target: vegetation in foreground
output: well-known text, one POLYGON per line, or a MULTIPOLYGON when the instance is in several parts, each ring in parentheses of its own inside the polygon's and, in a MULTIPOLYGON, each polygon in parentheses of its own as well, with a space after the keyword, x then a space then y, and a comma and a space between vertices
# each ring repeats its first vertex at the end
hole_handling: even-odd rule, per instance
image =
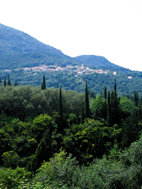
POLYGON ((142 140, 141 134, 142 126, 142 101, 136 92, 133 96, 117 96, 116 81, 113 88, 110 92, 105 88, 103 93, 95 97, 88 95, 87 82, 85 88, 85 94, 80 94, 73 91, 66 91, 58 88, 54 89, 52 88, 44 89, 42 84, 43 90, 36 87, 26 86, 0 86, 0 188, 15 188, 43 189, 58 188, 76 188, 89 189, 93 188, 108 189, 112 188, 121 189, 125 188, 129 189, 136 188, 141 188, 142 184, 142 148, 141 150, 142 140))

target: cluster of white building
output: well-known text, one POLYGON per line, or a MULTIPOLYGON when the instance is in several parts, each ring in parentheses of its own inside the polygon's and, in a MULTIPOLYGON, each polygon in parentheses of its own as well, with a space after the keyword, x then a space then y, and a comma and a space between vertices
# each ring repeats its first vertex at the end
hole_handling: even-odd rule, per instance
MULTIPOLYGON (((68 65, 65 67, 61 67, 57 65, 44 65, 32 67, 28 67, 22 68, 24 71, 33 73, 34 75, 38 72, 53 72, 62 71, 75 72, 79 75, 84 74, 91 74, 95 73, 102 74, 107 74, 111 71, 110 70, 94 69, 88 68, 90 67, 85 66, 82 64, 81 66, 77 65, 76 66, 68 65)), ((117 73, 115 70, 112 74, 115 76, 117 75, 117 73)), ((6 69, 5 72, 9 72, 12 70, 6 69)), ((132 76, 128 76, 128 79, 133 79, 132 76)), ((19 71, 20 69, 16 68, 18 69, 14 69, 14 71, 19 71)))
POLYGON ((83 65, 80 66, 76 65, 77 66, 67 65, 66 67, 62 67, 55 65, 40 65, 42 66, 28 67, 23 68, 24 71, 35 72, 50 72, 63 71, 76 72, 78 74, 89 74, 93 73, 104 74, 108 74, 109 70, 105 70, 105 71, 101 69, 92 69, 83 65))

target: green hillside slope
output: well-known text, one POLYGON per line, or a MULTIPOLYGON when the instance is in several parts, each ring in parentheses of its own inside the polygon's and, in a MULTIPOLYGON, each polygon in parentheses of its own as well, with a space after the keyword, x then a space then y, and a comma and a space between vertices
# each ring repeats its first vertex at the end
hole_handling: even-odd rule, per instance
POLYGON ((68 56, 64 54, 59 50, 43 43, 25 33, 7 26, 0 24, 0 77, 3 85, 4 80, 9 74, 13 85, 16 81, 17 82, 23 85, 36 85, 40 87, 43 73, 44 72, 46 77, 47 87, 56 87, 57 85, 65 89, 69 89, 79 91, 79 92, 84 91, 84 82, 88 81, 89 90, 98 94, 103 90, 106 85, 110 90, 112 87, 115 79, 117 79, 118 86, 120 94, 129 93, 133 93, 135 90, 142 94, 142 72, 135 72, 124 68, 119 66, 112 63, 104 57, 100 56, 90 55, 84 55, 73 58, 68 56))

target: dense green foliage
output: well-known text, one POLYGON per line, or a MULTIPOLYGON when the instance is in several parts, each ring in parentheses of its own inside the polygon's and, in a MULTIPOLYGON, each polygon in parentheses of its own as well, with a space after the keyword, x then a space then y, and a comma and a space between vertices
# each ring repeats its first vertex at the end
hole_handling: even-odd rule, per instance
MULTIPOLYGON (((0 113, 4 113, 8 116, 13 116, 22 119, 29 117, 34 117, 42 113, 46 113, 50 115, 51 115, 55 112, 59 112, 59 103, 60 89, 56 88, 56 89, 52 88, 45 90, 41 90, 41 89, 37 87, 25 86, 18 86, 12 87, 6 86, 8 87, 0 87, 0 113)), ((62 91, 63 103, 62 101, 64 114, 66 117, 66 114, 74 113, 80 116, 82 111, 82 105, 84 100, 83 95, 78 93, 74 91, 62 91)))
POLYGON ((127 69, 117 66, 113 64, 103 57, 95 56, 82 56, 74 58, 65 55, 60 51, 42 43, 22 32, 0 24, 0 96, 0 189, 53 189, 57 188, 66 189, 142 189, 142 84, 142 72, 133 72, 127 69), (79 67, 82 64, 94 69, 110 70, 104 74, 81 72, 74 72, 75 67, 70 70, 62 70, 65 66, 70 65, 79 67), (44 75, 41 71, 25 71, 21 68, 27 67, 29 68, 42 65, 49 65, 61 67, 58 71, 46 72, 43 67, 44 75), (79 93, 70 90, 74 90, 84 93, 79 93), (27 84, 39 87, 27 86, 27 84))
POLYGON ((44 90, 37 87, 27 86, 0 86, 0 189, 9 188, 14 189, 23 188, 35 189, 42 188, 46 189, 59 188, 86 188, 90 189, 97 188, 104 189, 115 188, 117 189, 122 188, 140 188, 142 185, 142 165, 141 161, 142 153, 141 149, 142 137, 140 136, 142 131, 142 101, 136 91, 133 96, 125 96, 119 97, 117 91, 116 80, 112 92, 105 88, 101 95, 95 96, 88 93, 87 82, 84 88, 84 94, 78 93, 74 91, 66 91, 59 88, 48 88, 44 90))
MULTIPOLYGON (((86 80, 87 82, 90 93, 100 94, 104 89, 105 85, 110 91, 113 89, 114 81, 114 79, 117 79, 118 87, 118 95, 122 95, 126 94, 131 95, 136 91, 141 95, 142 95, 142 84, 141 86, 142 80, 142 73, 140 72, 134 72, 130 71, 125 73, 126 72, 119 72, 117 76, 114 76, 111 71, 109 74, 96 74, 98 73, 91 74, 77 75, 77 74, 73 72, 63 71, 60 71, 56 72, 49 72, 45 73, 47 87, 52 87, 56 88, 57 86, 63 89, 68 90, 74 90, 80 92, 84 92, 84 84, 86 80), (128 79, 129 75, 133 77, 133 79, 128 79)), ((43 74, 42 72, 36 72, 38 73, 30 72, 26 72, 22 70, 18 70, 20 71, 14 71, 10 72, 11 84, 14 85, 17 83, 21 85, 28 85, 41 86, 43 74)), ((7 81, 8 75, 8 73, 3 71, 0 71, 0 75, 2 84, 4 83, 5 77, 7 81)))

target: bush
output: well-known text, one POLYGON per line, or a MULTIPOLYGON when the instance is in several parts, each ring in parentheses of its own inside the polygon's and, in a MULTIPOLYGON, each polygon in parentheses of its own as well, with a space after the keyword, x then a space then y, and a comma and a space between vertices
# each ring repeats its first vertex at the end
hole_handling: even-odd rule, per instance
MULTIPOLYGON (((0 188, 3 189, 10 189, 15 188, 13 189, 18 189, 21 184, 21 186, 28 182, 31 177, 31 173, 27 171, 23 168, 18 167, 14 170, 10 168, 4 169, 0 169, 0 188)), ((23 188, 22 186, 21 188, 23 188)))
POLYGON ((18 154, 14 151, 7 151, 9 152, 4 152, 2 156, 2 160, 4 164, 5 167, 9 167, 14 168, 18 166, 20 161, 20 158, 18 154))

